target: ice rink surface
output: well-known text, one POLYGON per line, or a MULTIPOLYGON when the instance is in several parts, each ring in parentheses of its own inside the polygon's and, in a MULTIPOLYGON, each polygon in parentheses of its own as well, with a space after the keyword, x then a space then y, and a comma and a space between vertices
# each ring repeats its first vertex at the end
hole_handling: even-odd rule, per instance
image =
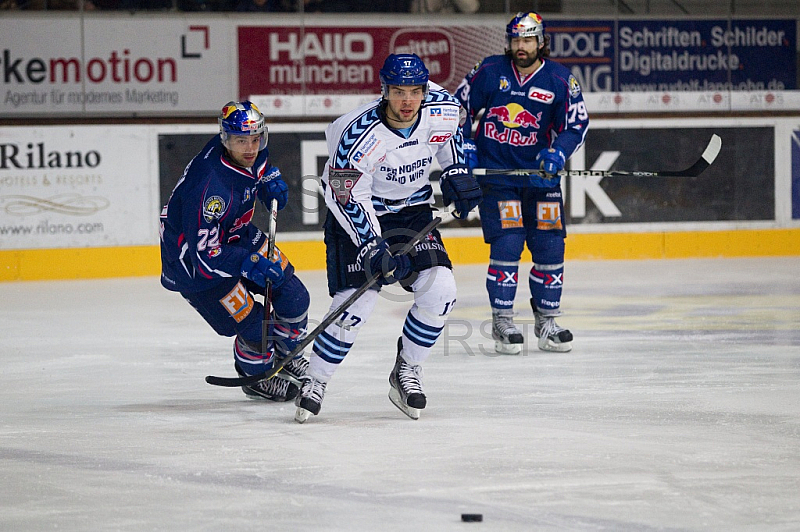
MULTIPOLYGON (((0 531, 166 530, 518 531, 537 530, 799 530, 800 516, 800 258, 568 262, 561 323, 575 333, 572 353, 543 353, 536 348, 528 300, 527 265, 521 267, 516 309, 528 329, 526 349, 521 356, 494 356, 488 334, 485 265, 457 266, 458 306, 424 370, 428 407, 417 422, 404 417, 387 399, 388 377, 408 303, 395 291, 384 298, 329 386, 321 413, 301 426, 293 421, 294 405, 249 401, 239 389, 216 388, 203 382, 206 375, 234 376, 230 339, 218 337, 180 296, 160 288, 157 278, 0 283, 0 358, 0 531), (460 513, 483 513, 483 523, 461 523, 460 513)), ((318 321, 329 306, 323 271, 299 272, 312 294, 311 318, 318 321)))

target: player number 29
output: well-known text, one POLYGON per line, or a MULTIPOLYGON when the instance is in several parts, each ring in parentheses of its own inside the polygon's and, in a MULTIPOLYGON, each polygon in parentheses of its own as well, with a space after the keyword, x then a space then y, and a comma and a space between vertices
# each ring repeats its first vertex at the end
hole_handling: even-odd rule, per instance
POLYGON ((569 112, 568 123, 574 123, 576 120, 576 114, 577 118, 583 121, 588 119, 588 113, 585 106, 585 102, 581 101, 576 103, 570 104, 569 108, 569 112))

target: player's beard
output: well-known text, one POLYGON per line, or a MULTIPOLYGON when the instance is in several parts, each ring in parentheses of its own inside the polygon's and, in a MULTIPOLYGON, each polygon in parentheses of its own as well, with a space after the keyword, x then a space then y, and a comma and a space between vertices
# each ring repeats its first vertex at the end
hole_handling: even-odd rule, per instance
POLYGON ((521 57, 518 55, 520 51, 518 50, 512 54, 512 58, 514 63, 517 68, 524 69, 529 67, 533 65, 538 59, 539 54, 538 50, 532 54, 526 52, 524 57, 521 57))

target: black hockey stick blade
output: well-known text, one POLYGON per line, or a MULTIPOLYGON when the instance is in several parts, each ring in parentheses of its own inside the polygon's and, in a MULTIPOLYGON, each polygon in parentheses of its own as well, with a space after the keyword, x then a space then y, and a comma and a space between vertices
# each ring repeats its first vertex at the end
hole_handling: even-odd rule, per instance
MULTIPOLYGON (((375 273, 340 305, 333 311, 312 331, 304 337, 291 353, 275 364, 271 370, 251 376, 227 378, 228 377, 207 376, 205 379, 208 384, 226 387, 235 387, 251 385, 260 381, 270 379, 279 373, 285 365, 299 354, 320 334, 331 324, 335 322, 355 301, 376 283, 381 274, 375 273)), ((440 224, 442 220, 439 216, 435 218, 408 242, 403 247, 398 254, 407 254, 429 233, 440 224)))
MULTIPOLYGON (((697 177, 715 161, 721 149, 722 143, 721 139, 717 134, 713 134, 701 157, 692 165, 684 170, 640 171, 596 170, 563 170, 557 174, 561 177, 653 177, 697 177)), ((549 178, 541 169, 497 169, 475 168, 472 174, 479 175, 510 175, 525 176, 538 175, 544 178, 549 178)))

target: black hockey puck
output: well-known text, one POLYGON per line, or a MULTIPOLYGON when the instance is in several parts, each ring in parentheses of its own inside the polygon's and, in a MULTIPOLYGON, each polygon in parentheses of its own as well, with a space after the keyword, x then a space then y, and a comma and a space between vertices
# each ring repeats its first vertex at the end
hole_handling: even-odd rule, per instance
POLYGON ((465 514, 461 514, 461 520, 464 522, 482 522, 483 518, 483 514, 471 514, 463 513, 465 514))

